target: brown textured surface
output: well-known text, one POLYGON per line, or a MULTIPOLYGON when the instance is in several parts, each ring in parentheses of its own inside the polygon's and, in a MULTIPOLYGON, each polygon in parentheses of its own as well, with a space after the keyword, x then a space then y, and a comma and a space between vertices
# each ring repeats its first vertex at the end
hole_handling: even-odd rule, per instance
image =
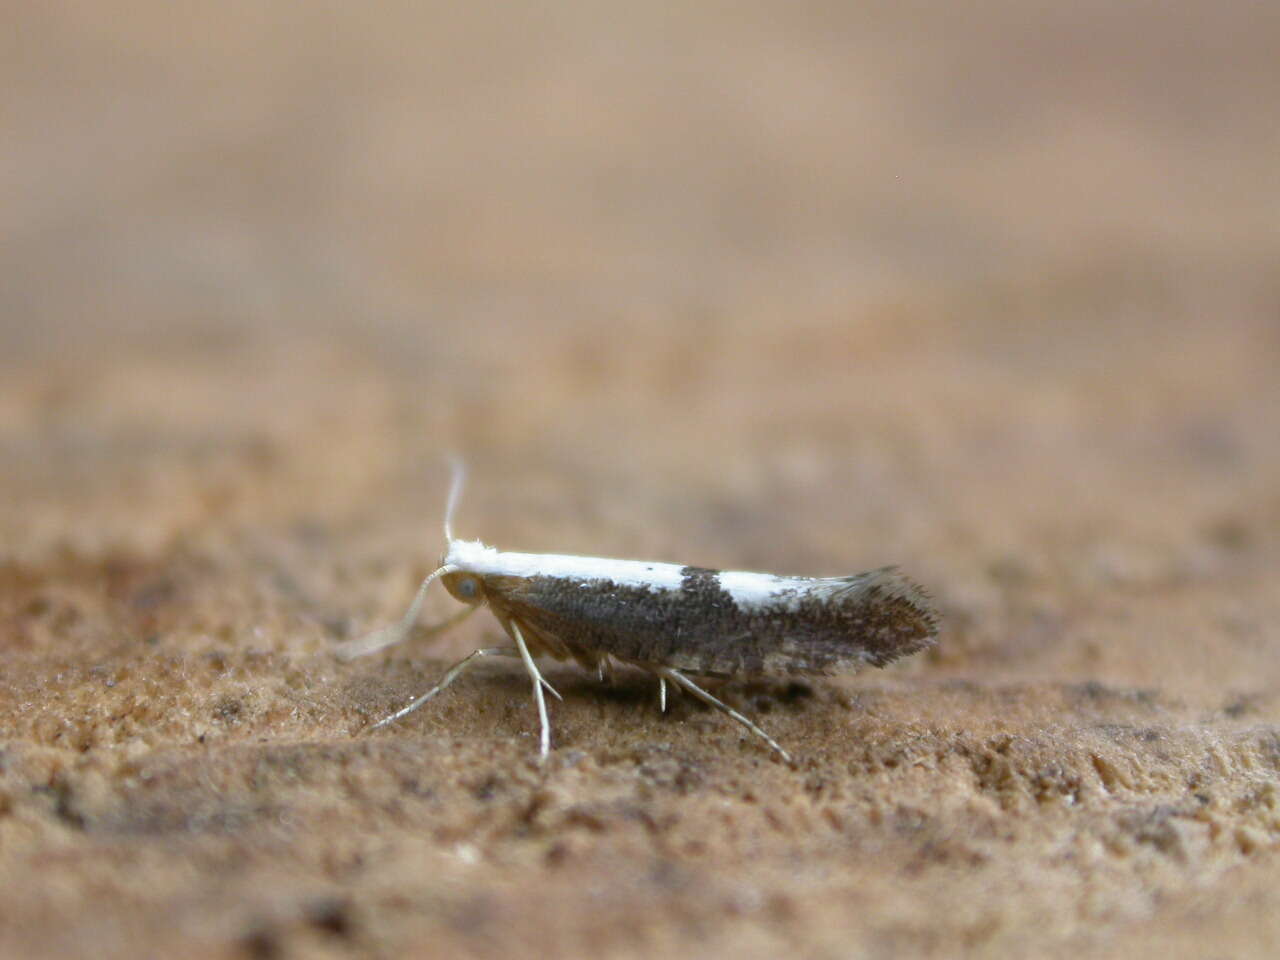
POLYGON ((531 956, 1272 956, 1280 931, 1280 547, 1279 42, 1275 4, 1132 5, 995 2, 947 16, 943 5, 582 6, 444 14, 412 4, 276 7, 237 1, 221 5, 31 3, 10 11, 1 72, 0 325, 0 955, 56 957, 531 956), (558 751, 536 768, 536 721, 518 664, 488 664, 408 722, 367 737, 356 732, 434 681, 444 660, 500 634, 485 614, 443 639, 340 665, 333 645, 397 614, 438 556, 444 449, 465 452, 474 473, 456 528, 507 548, 670 559, 713 567, 831 575, 896 562, 933 591, 945 618, 938 648, 901 666, 831 683, 738 686, 726 692, 801 759, 790 771, 733 724, 683 697, 659 716, 650 685, 625 676, 609 691, 567 666, 551 670, 558 751))

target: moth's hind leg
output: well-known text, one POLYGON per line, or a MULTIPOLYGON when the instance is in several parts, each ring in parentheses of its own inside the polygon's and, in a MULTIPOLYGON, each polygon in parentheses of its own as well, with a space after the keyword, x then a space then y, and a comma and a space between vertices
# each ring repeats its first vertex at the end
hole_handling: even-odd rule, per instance
POLYGON ((659 677, 662 701, 665 709, 665 681, 669 680, 679 688, 686 690, 709 705, 723 712, 762 739, 784 759, 788 764, 792 763, 791 757, 781 746, 745 716, 724 703, 683 674, 673 668, 663 667, 651 667, 652 672, 659 677))

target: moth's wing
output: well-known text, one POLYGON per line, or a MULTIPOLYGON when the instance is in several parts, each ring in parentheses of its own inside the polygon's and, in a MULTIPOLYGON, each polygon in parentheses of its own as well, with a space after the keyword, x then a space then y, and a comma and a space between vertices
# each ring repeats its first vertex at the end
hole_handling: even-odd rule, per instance
POLYGON ((880 666, 930 646, 936 633, 936 617, 923 590, 892 567, 843 578, 794 579, 790 588, 773 603, 742 607, 724 589, 712 586, 692 602, 686 591, 657 590, 647 587, 623 587, 610 583, 578 583, 550 578, 491 578, 486 584, 492 604, 563 644, 580 660, 605 654, 630 663, 671 667, 705 675, 738 676, 843 672, 867 664, 880 666))
POLYGON ((828 578, 809 581, 810 587, 797 598, 802 620, 815 626, 813 630, 799 630, 790 645, 798 656, 828 661, 835 670, 865 663, 879 667, 932 646, 936 641, 938 618, 928 594, 918 584, 891 566, 843 578, 828 578))
POLYGON ((485 578, 486 595, 494 610, 528 628, 548 653, 562 658, 567 654, 585 666, 594 667, 605 656, 640 664, 678 665, 670 656, 681 643, 682 632, 678 616, 674 615, 669 592, 597 582, 582 582, 550 577, 493 577, 485 578))
POLYGON ((712 620, 701 641, 682 657, 686 669, 714 675, 828 675, 852 672, 866 665, 881 667, 935 644, 938 619, 926 591, 892 566, 845 577, 831 578, 778 578, 783 585, 775 598, 712 620))
POLYGON ((599 665, 602 655, 575 644, 569 643, 543 622, 537 622, 526 615, 522 615, 523 611, 513 609, 508 611, 503 625, 510 632, 509 621, 518 622, 532 656, 546 655, 558 660, 574 659, 583 669, 596 670, 599 665))

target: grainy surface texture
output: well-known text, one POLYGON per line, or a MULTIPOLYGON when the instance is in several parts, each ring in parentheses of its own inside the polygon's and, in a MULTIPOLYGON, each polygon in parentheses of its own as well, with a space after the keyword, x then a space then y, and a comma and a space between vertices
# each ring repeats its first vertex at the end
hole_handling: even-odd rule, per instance
MULTIPOLYGON (((0 68, 0 955, 7 957, 1088 957, 1273 957, 1280 932, 1280 136, 1280 7, 1264 3, 816 4, 505 5, 32 3, 9 6, 0 68), (556 751, 540 769, 528 684, 517 663, 487 664, 406 722, 368 735, 369 724, 435 682, 448 659, 500 638, 489 617, 344 665, 335 645, 397 616, 442 549, 439 524, 451 448, 473 467, 456 529, 504 548, 671 560, 716 568, 837 576, 896 562, 931 589, 944 619, 938 647, 906 663, 832 682, 731 684, 721 691, 796 755, 797 769, 686 695, 660 716, 652 683, 624 673, 610 689, 569 666, 550 667, 556 751)), ((456 608, 440 589, 423 625, 456 608)))

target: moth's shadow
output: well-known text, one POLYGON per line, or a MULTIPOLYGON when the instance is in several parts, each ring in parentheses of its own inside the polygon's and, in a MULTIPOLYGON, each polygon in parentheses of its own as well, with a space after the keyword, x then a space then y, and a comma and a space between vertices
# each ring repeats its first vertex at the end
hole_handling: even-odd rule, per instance
MULTIPOLYGON (((659 702, 658 678, 637 668, 623 666, 615 668, 612 678, 601 681, 594 674, 568 667, 544 672, 548 680, 567 698, 594 698, 621 705, 651 705, 659 702)), ((764 712, 778 706, 794 709, 814 697, 814 688, 807 681, 790 678, 755 678, 747 679, 697 678, 698 683, 717 697, 732 704, 764 712)), ((667 683, 668 709, 681 704, 687 704, 699 709, 712 709, 697 698, 680 691, 674 684, 667 683)))

